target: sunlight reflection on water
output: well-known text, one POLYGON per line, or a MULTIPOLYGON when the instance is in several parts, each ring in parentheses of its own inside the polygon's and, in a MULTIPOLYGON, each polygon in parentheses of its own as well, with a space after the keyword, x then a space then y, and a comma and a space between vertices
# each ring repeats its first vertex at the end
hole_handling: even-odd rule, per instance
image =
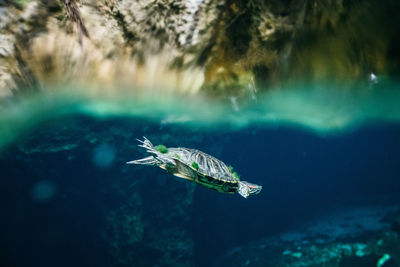
MULTIPOLYGON (((287 125, 310 130, 317 134, 324 135, 343 133, 369 123, 381 122, 398 123, 400 119, 400 97, 399 82, 383 81, 373 84, 365 83, 361 85, 350 84, 346 89, 335 84, 299 85, 295 88, 291 87, 270 90, 257 96, 257 101, 249 100, 235 101, 234 105, 229 101, 219 101, 198 96, 191 96, 175 94, 143 94, 128 93, 124 90, 116 91, 110 96, 93 95, 84 90, 67 88, 63 90, 58 89, 50 93, 43 93, 27 98, 0 102, 0 148, 16 140, 17 137, 43 122, 56 119, 75 114, 83 114, 99 118, 112 117, 140 118, 158 122, 163 125, 177 125, 190 127, 194 126, 209 130, 228 126, 232 129, 236 129, 254 124, 266 127, 276 127, 280 125, 287 125)), ((94 155, 94 163, 100 166, 107 166, 113 162, 113 149, 106 145, 96 148, 94 155), (97 153, 105 153, 108 157, 97 157, 97 153), (95 159, 102 158, 102 163, 95 159)))

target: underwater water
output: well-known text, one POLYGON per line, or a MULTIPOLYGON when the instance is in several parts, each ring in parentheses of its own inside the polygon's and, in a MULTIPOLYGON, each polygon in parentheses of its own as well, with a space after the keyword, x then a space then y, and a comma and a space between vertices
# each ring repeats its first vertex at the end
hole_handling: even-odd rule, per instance
POLYGON ((399 266, 400 250, 400 166, 399 162, 400 140, 400 109, 397 82, 390 82, 381 87, 369 87, 361 92, 333 90, 276 90, 245 103, 231 101, 223 104, 194 98, 188 99, 171 96, 153 98, 146 96, 108 100, 76 94, 50 93, 22 101, 8 100, 3 102, 0 120, 0 165, 1 181, 0 192, 2 216, 0 223, 0 253, 2 266, 317 266, 325 264, 339 266, 399 266), (146 156, 136 139, 145 136, 155 144, 199 149, 235 167, 242 179, 263 186, 261 194, 244 199, 239 195, 222 194, 175 177, 156 167, 134 166, 124 163, 146 156), (361 94, 354 99, 351 94, 361 94))

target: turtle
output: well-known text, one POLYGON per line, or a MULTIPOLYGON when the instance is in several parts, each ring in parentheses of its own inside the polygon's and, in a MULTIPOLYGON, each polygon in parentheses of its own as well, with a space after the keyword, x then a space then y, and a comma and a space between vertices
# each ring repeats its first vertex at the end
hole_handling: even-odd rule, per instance
POLYGON ((234 171, 232 167, 228 167, 225 163, 216 158, 201 151, 200 150, 180 147, 174 148, 168 148, 162 145, 154 146, 145 136, 143 141, 136 139, 140 142, 139 147, 144 147, 151 156, 144 158, 127 162, 129 164, 155 165, 163 169, 177 177, 185 179, 219 192, 232 194, 236 192, 245 198, 260 193, 262 186, 250 183, 245 181, 241 181, 238 174, 234 171))

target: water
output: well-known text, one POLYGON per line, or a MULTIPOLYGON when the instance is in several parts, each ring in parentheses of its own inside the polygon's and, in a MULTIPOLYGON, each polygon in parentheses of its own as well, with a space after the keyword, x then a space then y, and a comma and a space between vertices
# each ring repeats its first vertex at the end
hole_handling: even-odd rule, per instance
POLYGON ((392 264, 399 256, 395 252, 399 245, 396 235, 400 204, 399 156, 400 140, 398 83, 391 81, 379 86, 364 84, 352 91, 335 89, 321 84, 308 91, 302 87, 285 90, 272 90, 254 100, 218 102, 196 97, 177 96, 171 94, 156 98, 151 95, 128 95, 103 98, 84 94, 79 90, 66 94, 64 90, 24 99, 3 101, 0 122, 0 162, 1 184, 0 189, 2 217, 0 224, 0 243, 3 266, 265 266, 279 266, 284 263, 307 262, 312 252, 323 258, 322 248, 338 253, 333 257, 341 260, 341 266, 375 266, 384 253, 390 254, 392 264), (264 186, 261 193, 248 199, 235 195, 221 194, 169 175, 159 168, 127 165, 126 161, 140 158, 145 155, 135 139, 145 136, 155 144, 196 148, 212 155, 235 167, 242 179, 264 186), (353 251, 346 257, 339 253, 338 246, 353 251), (379 238, 383 244, 380 249, 368 250, 363 247, 378 247, 379 238))
POLYGON ((6 1, 0 2, 0 266, 59 266, 216 266, 284 266, 381 267, 400 266, 400 168, 398 152, 400 147, 399 10, 399 0, 329 1, 214 1, 210 0, 174 1, 75 1, 6 1), (173 176, 156 167, 126 165, 127 161, 142 158, 147 155, 136 140, 145 136, 155 144, 200 149, 233 166, 243 180, 262 185, 261 193, 246 199, 237 194, 222 194, 173 176))
POLYGON ((117 117, 142 118, 165 125, 183 125, 187 127, 195 127, 207 131, 218 127, 223 128, 238 129, 256 124, 274 128, 282 125, 310 130, 320 135, 331 135, 349 132, 365 124, 377 121, 382 122, 397 123, 400 119, 400 109, 398 104, 399 94, 398 89, 399 83, 395 78, 376 77, 377 81, 348 82, 300 83, 296 86, 290 85, 283 85, 260 94, 238 99, 232 96, 226 101, 219 101, 204 97, 200 94, 186 94, 145 87, 112 87, 108 88, 60 86, 47 89, 39 94, 18 100, 14 98, 3 99, 0 108, 0 148, 5 146, 15 138, 46 121, 53 120, 75 114, 84 114, 98 118, 117 117))

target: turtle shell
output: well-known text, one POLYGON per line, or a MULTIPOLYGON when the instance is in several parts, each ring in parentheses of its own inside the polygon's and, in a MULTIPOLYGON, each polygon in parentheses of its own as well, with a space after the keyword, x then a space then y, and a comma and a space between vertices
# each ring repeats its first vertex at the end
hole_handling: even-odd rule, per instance
POLYGON ((241 180, 233 174, 225 163, 201 151, 195 149, 181 148, 172 149, 174 154, 174 158, 194 170, 199 174, 207 179, 215 179, 224 182, 233 183, 237 183, 241 180))

